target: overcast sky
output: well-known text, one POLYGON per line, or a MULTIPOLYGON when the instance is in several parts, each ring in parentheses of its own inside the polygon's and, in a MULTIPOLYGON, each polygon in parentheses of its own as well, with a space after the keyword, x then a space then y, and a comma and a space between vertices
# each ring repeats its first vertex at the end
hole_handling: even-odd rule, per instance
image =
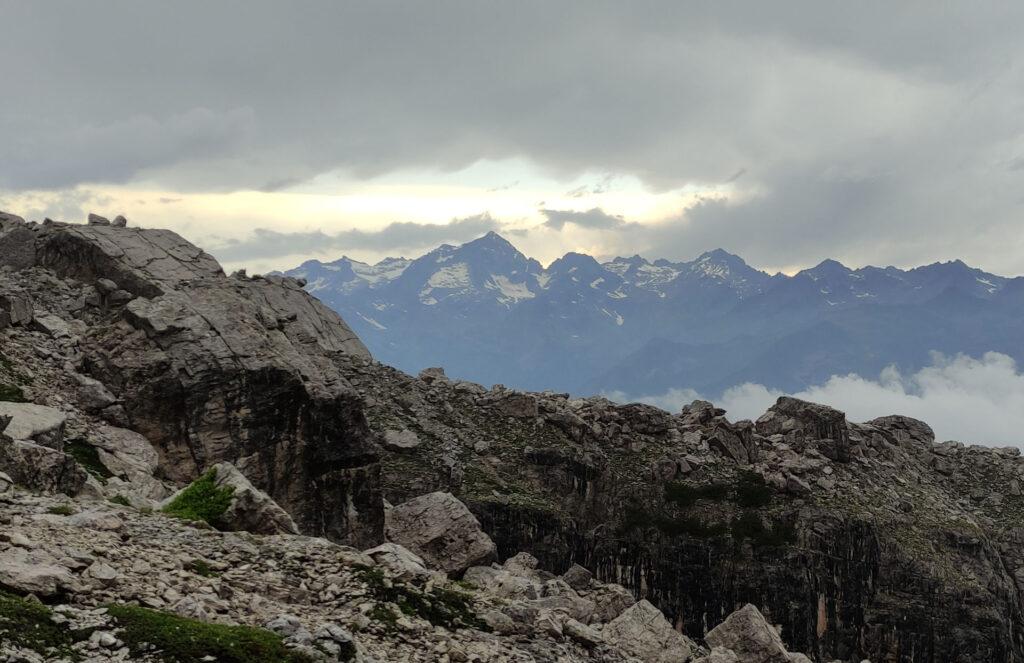
POLYGON ((136 224, 173 228, 210 249, 230 266, 287 267, 308 256, 377 258, 419 252, 443 241, 461 242, 492 228, 504 232, 527 253, 546 262, 569 250, 683 259, 720 246, 763 268, 793 270, 831 256, 847 263, 913 265, 958 257, 997 273, 1024 274, 1024 3, 862 2, 383 2, 68 2, 0 2, 0 86, 0 208, 34 218, 82 219, 87 211, 127 215, 136 224))

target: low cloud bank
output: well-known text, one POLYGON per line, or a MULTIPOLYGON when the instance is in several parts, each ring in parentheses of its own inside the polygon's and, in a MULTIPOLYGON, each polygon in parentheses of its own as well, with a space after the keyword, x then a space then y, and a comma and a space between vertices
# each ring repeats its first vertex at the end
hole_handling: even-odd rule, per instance
MULTIPOLYGON (((932 426, 938 440, 956 439, 965 443, 1024 447, 1024 375, 1010 356, 990 351, 979 358, 962 355, 952 357, 934 353, 931 365, 911 374, 903 374, 894 367, 885 368, 875 381, 854 374, 833 376, 826 382, 792 394, 798 398, 829 405, 845 412, 851 421, 863 421, 889 414, 901 414, 923 420, 932 426)), ((727 411, 730 419, 756 419, 784 393, 752 382, 728 388, 719 398, 708 398, 727 411)), ((692 389, 673 389, 661 395, 634 397, 618 392, 607 395, 614 400, 647 403, 676 412, 685 404, 702 396, 692 389)))

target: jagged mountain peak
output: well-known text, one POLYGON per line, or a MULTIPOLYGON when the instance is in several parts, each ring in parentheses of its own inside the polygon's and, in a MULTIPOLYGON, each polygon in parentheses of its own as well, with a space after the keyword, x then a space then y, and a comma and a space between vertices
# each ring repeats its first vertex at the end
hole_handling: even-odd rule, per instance
POLYGON ((813 280, 848 277, 854 272, 840 262, 833 259, 825 259, 813 267, 798 272, 810 276, 813 280))
POLYGON ((731 253, 721 248, 717 248, 709 251, 706 251, 698 256, 695 262, 707 261, 709 260, 735 262, 739 262, 745 265, 747 264, 740 256, 731 253))
POLYGON ((522 255, 520 251, 509 241, 495 231, 491 231, 478 238, 465 243, 458 247, 460 251, 487 250, 522 255))
POLYGON ((587 254, 575 252, 569 252, 557 259, 545 270, 552 273, 564 272, 574 268, 599 269, 603 269, 596 259, 587 254))

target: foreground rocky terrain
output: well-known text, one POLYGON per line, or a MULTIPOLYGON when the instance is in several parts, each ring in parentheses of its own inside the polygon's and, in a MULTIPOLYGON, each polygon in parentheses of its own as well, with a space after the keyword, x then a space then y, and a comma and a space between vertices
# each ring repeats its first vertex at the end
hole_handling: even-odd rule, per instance
POLYGON ((154 644, 164 633, 233 623, 267 630, 205 634, 203 642, 252 637, 265 648, 243 660, 288 660, 287 655, 375 660, 614 661, 804 661, 781 643, 815 661, 1023 661, 1021 590, 1024 585, 1024 464, 1016 449, 992 449, 935 441, 927 424, 895 415, 857 425, 832 408, 784 398, 755 422, 731 422, 709 403, 695 402, 679 413, 550 393, 527 393, 448 379, 439 368, 412 377, 375 361, 343 321, 307 294, 295 278, 224 275, 214 260, 176 235, 94 218, 89 225, 32 224, 0 213, 0 540, 0 636, 10 660, 83 654, 97 660, 167 659, 173 643, 154 644), (41 654, 14 637, 25 621, 58 623, 69 636, 41 654), (167 627, 168 613, 198 621, 167 627))

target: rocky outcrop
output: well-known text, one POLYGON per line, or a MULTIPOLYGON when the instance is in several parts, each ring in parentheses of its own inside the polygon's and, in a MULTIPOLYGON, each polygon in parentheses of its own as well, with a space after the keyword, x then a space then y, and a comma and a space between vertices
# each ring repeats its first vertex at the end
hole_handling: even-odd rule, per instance
MULTIPOLYGON (((850 423, 839 410, 784 398, 756 423, 728 421, 723 410, 699 401, 675 415, 644 405, 619 406, 602 399, 574 399, 562 394, 536 394, 538 417, 494 416, 494 406, 508 391, 455 380, 421 380, 372 363, 351 360, 346 374, 367 403, 370 422, 377 431, 415 429, 423 445, 384 456, 385 497, 396 504, 431 491, 449 491, 465 502, 497 546, 499 559, 529 550, 543 569, 560 574, 576 563, 592 570, 597 581, 622 585, 659 608, 672 625, 696 642, 738 606, 754 604, 785 634, 786 644, 816 660, 1024 661, 1024 640, 1021 636, 1024 557, 1018 553, 1024 529, 1024 463, 1013 451, 933 442, 928 426, 904 417, 888 417, 862 424, 850 423)), ((519 582, 496 571, 487 576, 508 592, 523 591, 519 582)))
POLYGON ((369 357, 366 349, 339 317, 304 292, 294 280, 278 277, 228 278, 213 258, 172 232, 106 225, 31 224, 7 218, 0 234, 0 264, 18 271, 0 280, 12 295, 33 300, 40 331, 59 345, 79 371, 73 390, 82 409, 146 437, 159 454, 158 474, 183 485, 219 462, 231 462, 289 513, 304 532, 362 545, 381 542, 383 530, 377 441, 366 425, 361 402, 335 364, 336 356, 369 357))
POLYGON ((388 515, 387 535, 390 540, 400 544, 423 558, 432 566, 451 574, 460 574, 470 567, 484 563, 494 558, 496 550, 494 543, 480 528, 480 523, 464 504, 449 493, 435 492, 418 497, 394 507, 388 515))

